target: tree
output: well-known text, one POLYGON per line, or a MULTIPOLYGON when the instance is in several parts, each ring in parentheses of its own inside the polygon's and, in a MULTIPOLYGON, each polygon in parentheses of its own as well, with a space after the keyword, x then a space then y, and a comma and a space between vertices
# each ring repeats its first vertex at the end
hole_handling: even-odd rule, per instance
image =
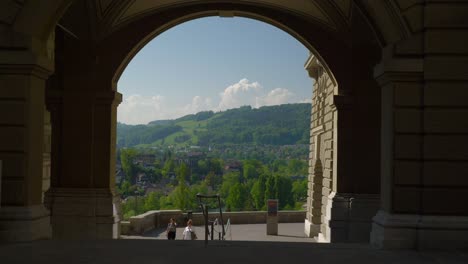
POLYGON ((232 187, 226 200, 226 206, 228 206, 231 210, 235 211, 239 211, 243 209, 245 205, 246 199, 246 192, 243 185, 241 183, 237 182, 232 187))
POLYGON ((165 179, 169 178, 170 173, 173 173, 175 169, 175 164, 173 159, 167 159, 162 170, 162 174, 165 179))
POLYGON ((208 167, 209 165, 209 171, 211 171, 215 173, 217 175, 221 175, 223 172, 223 161, 220 159, 213 159, 215 158, 209 160, 209 162, 208 167))
POLYGON ((253 165, 249 163, 245 162, 243 166, 243 178, 246 179, 252 179, 257 178, 257 171, 254 165, 253 165))
POLYGON ((174 189, 173 194, 174 204, 178 209, 183 210, 187 210, 189 207, 190 200, 189 195, 190 194, 188 188, 186 184, 185 173, 186 173, 184 168, 179 168, 177 178, 178 182, 178 186, 174 189))
POLYGON ((290 176, 291 175, 307 175, 308 164, 304 161, 296 159, 292 159, 290 160, 289 160, 287 169, 290 176))
POLYGON ((118 190, 121 195, 125 197, 131 195, 135 189, 136 188, 132 188, 132 186, 129 181, 125 180, 124 180, 121 186, 118 190))
MULTIPOLYGON (((203 181, 202 183, 194 185, 192 185, 189 192, 190 192, 189 197, 189 208, 199 208, 198 199, 197 201, 196 195, 199 193, 207 195, 213 194, 208 192, 208 187, 203 181)), ((207 204, 209 208, 213 208, 217 207, 217 204, 213 204, 214 200, 210 201, 206 201, 209 203, 207 204)))
POLYGON ((135 179, 136 175, 137 167, 134 163, 134 159, 137 153, 134 149, 122 149, 121 152, 121 158, 122 168, 125 174, 125 179, 131 183, 135 183, 135 179))
POLYGON ((163 195, 159 192, 150 192, 146 198, 144 199, 143 206, 143 210, 146 212, 152 210, 159 210, 160 208, 160 197, 163 195))
POLYGON ((287 162, 284 160, 276 160, 271 164, 271 168, 273 172, 285 172, 287 168, 287 162))
POLYGON ((255 209, 260 210, 265 207, 265 190, 266 176, 263 174, 261 174, 258 180, 255 181, 253 185, 250 193, 252 198, 255 209))
POLYGON ((302 180, 293 182, 292 186, 292 190, 294 201, 304 201, 307 197, 307 192, 308 188, 307 183, 308 183, 307 178, 302 180))
POLYGON ((275 178, 271 175, 267 175, 265 183, 265 187, 264 204, 266 204, 266 200, 269 199, 275 199, 277 198, 276 194, 275 185, 275 178))
POLYGON ((277 195, 277 199, 279 199, 279 204, 281 209, 286 208, 284 207, 293 208, 294 206, 294 202, 292 190, 292 182, 290 177, 276 175, 275 180, 276 184, 275 184, 277 195))
POLYGON ((281 176, 277 174, 273 176, 268 176, 266 180, 265 187, 265 200, 270 199, 279 199, 279 205, 280 209, 287 207, 291 208, 294 207, 294 201, 291 189, 292 189, 292 182, 289 177, 281 176))
POLYGON ((161 196, 160 199, 160 209, 175 209, 174 203, 172 198, 172 194, 171 196, 161 196))
POLYGON ((179 166, 176 171, 176 173, 178 180, 188 181, 190 175, 190 171, 188 167, 185 163, 182 162, 179 166))
POLYGON ((221 197, 226 199, 229 196, 231 188, 237 183, 239 183, 239 173, 237 172, 232 172, 225 174, 223 177, 223 181, 220 188, 220 193, 221 197))
POLYGON ((214 189, 216 184, 216 177, 214 173, 215 172, 209 172, 207 176, 206 174, 205 180, 204 180, 207 186, 209 186, 214 189))

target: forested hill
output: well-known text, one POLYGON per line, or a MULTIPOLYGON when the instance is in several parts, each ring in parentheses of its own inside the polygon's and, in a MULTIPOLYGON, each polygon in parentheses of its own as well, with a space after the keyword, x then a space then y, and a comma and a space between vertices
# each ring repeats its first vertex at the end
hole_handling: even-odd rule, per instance
POLYGON ((248 106, 215 113, 211 111, 207 111, 185 116, 174 120, 160 120, 151 122, 147 125, 129 125, 118 123, 117 128, 117 143, 119 147, 175 145, 184 146, 194 145, 205 146, 220 144, 260 144, 277 145, 308 144, 309 138, 311 104, 288 104, 273 106, 266 106, 256 109, 248 106))

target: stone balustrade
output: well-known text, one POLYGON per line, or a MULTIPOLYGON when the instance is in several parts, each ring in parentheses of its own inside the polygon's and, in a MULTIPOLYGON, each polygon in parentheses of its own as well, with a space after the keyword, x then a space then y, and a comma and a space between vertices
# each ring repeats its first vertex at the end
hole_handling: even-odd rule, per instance
MULTIPOLYGON (((156 228, 165 227, 169 221, 170 218, 174 218, 180 226, 185 226, 185 223, 188 219, 187 213, 184 213, 180 210, 162 210, 160 211, 149 211, 143 214, 131 217, 128 221, 121 221, 121 235, 140 235, 152 229, 156 228)), ((266 223, 267 211, 245 211, 243 212, 223 212, 223 217, 225 224, 229 218, 231 224, 259 224, 266 223)), ((306 216, 306 211, 278 211, 279 223, 303 223, 306 216)), ((193 213, 191 217, 194 225, 204 225, 204 218, 202 213, 193 213)), ((209 214, 209 219, 214 219, 219 217, 219 213, 211 212, 209 214)))

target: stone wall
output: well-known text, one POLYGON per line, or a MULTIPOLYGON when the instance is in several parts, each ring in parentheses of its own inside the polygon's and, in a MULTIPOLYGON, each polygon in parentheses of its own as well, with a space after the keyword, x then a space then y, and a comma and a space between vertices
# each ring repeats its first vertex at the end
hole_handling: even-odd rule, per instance
MULTIPOLYGON (((188 218, 187 213, 183 213, 179 210, 166 210, 162 211, 149 211, 143 214, 129 218, 129 221, 121 221, 121 235, 140 235, 154 228, 166 227, 167 224, 170 218, 174 218, 180 226, 184 226, 188 218)), ((229 218, 230 224, 262 224, 266 223, 267 211, 250 211, 248 212, 223 212, 223 218, 226 224, 229 218)), ((306 215, 306 211, 278 211, 279 223, 302 223, 306 215)), ((202 213, 192 213, 192 220, 194 225, 204 225, 204 218, 202 213)), ((209 213, 209 219, 211 220, 219 217, 219 213, 209 213)))
POLYGON ((319 232, 327 236, 329 229, 327 224, 321 225, 329 221, 329 215, 327 215, 328 198, 333 188, 333 179, 334 129, 333 131, 336 112, 336 108, 332 107, 334 93, 337 87, 335 83, 315 56, 311 55, 305 65, 306 69, 309 73, 310 77, 314 79, 312 102, 310 142, 309 169, 308 202, 308 209, 306 221, 306 234, 311 237, 318 236, 319 232))
POLYGON ((375 76, 381 86, 383 102, 382 107, 382 204, 381 211, 375 216, 371 237, 371 244, 381 248, 466 248, 468 244, 468 157, 468 47, 467 43, 468 29, 468 3, 464 1, 421 1, 420 3, 403 7, 402 15, 411 23, 412 37, 388 47, 383 54, 382 62, 375 68, 375 76))
POLYGON ((353 74, 353 82, 343 85, 338 90, 338 84, 329 68, 316 56, 311 54, 306 62, 305 67, 314 82, 312 101, 309 166, 308 205, 307 217, 305 221, 305 234, 310 237, 314 237, 321 242, 368 242, 372 219, 379 207, 378 173, 379 169, 379 140, 378 136, 380 124, 378 120, 380 101, 376 83, 369 79, 369 73, 365 67, 359 71, 353 68, 360 68, 362 62, 355 62, 350 70, 353 74))

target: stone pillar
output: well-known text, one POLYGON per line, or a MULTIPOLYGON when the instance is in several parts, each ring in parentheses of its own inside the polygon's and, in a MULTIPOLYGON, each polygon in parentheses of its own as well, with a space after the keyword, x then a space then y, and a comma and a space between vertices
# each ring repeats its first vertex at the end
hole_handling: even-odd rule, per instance
POLYGON ((323 218, 321 228, 321 232, 318 238, 318 242, 364 242, 369 241, 369 234, 371 227, 371 221, 372 217, 378 209, 379 205, 379 198, 378 194, 367 193, 362 191, 359 187, 367 183, 355 173, 357 166, 364 166, 365 162, 362 164, 354 164, 354 156, 359 155, 360 151, 355 149, 356 142, 355 135, 359 130, 355 125, 354 111, 356 106, 351 96, 334 95, 331 104, 331 110, 333 114, 333 149, 332 158, 333 163, 330 178, 329 189, 323 188, 323 218))
POLYGON ((0 241, 28 241, 51 237, 49 213, 42 204, 42 172, 44 147, 44 106, 45 82, 53 68, 53 62, 47 58, 32 52, 28 49, 4 49, 0 48, 0 159, 3 163, 0 217, 0 241))
POLYGON ((319 72, 321 67, 317 58, 311 54, 305 64, 305 68, 308 72, 310 77, 314 80, 314 85, 312 93, 312 102, 310 132, 309 172, 308 185, 307 212, 305 222, 305 235, 309 237, 317 237, 320 231, 321 220, 322 196, 322 185, 323 177, 322 164, 320 158, 320 134, 323 133, 323 125, 318 125, 319 121, 318 114, 319 116, 319 98, 318 93, 319 88, 318 79, 319 72))
POLYGON ((53 137, 52 148, 52 180, 50 189, 47 193, 47 200, 52 212, 51 219, 53 230, 53 239, 102 239, 119 238, 118 228, 119 220, 114 204, 115 196, 115 176, 116 112, 117 106, 121 99, 121 95, 113 91, 108 92, 64 91, 50 90, 48 101, 52 114, 53 137))
POLYGON ((468 118, 468 47, 465 43, 468 38, 468 20, 465 15, 468 9, 468 5, 452 2, 426 2, 423 6, 415 5, 412 9, 421 9, 409 14, 420 14, 418 33, 412 38, 389 47, 385 50, 382 62, 375 70, 375 75, 382 88, 382 208, 374 218, 371 236, 372 245, 381 248, 451 248, 466 247, 468 243, 468 186, 468 118))
POLYGON ((312 55, 306 63, 306 67, 311 77, 315 79, 312 107, 311 128, 311 139, 309 168, 308 214, 305 223, 305 235, 316 237, 319 242, 368 242, 372 219, 379 207, 378 182, 378 175, 372 170, 366 170, 366 166, 375 168, 375 164, 366 164, 378 161, 379 153, 371 154, 367 152, 374 150, 376 142, 372 139, 367 139, 366 134, 378 132, 376 120, 371 120, 375 115, 378 119, 378 114, 366 115, 366 111, 374 110, 374 106, 379 104, 379 99, 372 96, 373 83, 368 81, 364 70, 364 75, 355 77, 358 87, 349 88, 359 99, 355 102, 351 95, 338 95, 338 86, 324 66, 312 55), (371 99, 377 102, 370 103, 371 99))

